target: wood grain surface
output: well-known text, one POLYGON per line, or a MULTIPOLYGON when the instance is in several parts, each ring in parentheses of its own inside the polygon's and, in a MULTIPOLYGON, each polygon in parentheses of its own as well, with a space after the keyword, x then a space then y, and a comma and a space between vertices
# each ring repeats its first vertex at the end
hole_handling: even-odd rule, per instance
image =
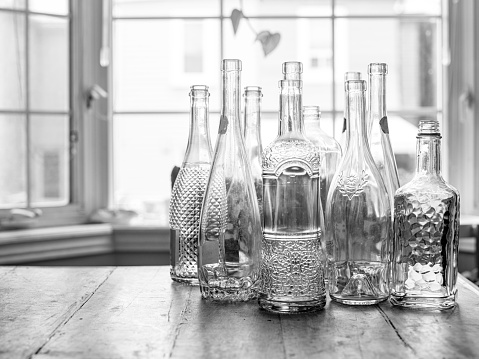
POLYGON ((324 310, 314 314, 298 315, 276 315, 260 310, 256 302, 233 304, 221 304, 201 300, 198 287, 189 287, 170 282, 169 267, 0 267, 0 358, 248 358, 387 358, 391 357, 414 358, 479 358, 479 290, 460 276, 458 305, 454 310, 445 312, 418 311, 392 307, 389 303, 366 307, 351 307, 328 302, 324 310))

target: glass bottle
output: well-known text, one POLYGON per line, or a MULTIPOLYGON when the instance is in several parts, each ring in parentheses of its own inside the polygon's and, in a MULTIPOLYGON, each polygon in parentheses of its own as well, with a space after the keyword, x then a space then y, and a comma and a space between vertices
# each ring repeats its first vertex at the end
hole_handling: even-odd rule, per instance
POLYGON ((362 80, 350 80, 346 82, 347 102, 347 136, 349 143, 338 170, 335 175, 328 195, 326 213, 327 250, 329 270, 329 292, 332 300, 348 305, 366 305, 375 304, 387 299, 389 294, 389 267, 388 263, 390 246, 390 207, 384 183, 375 165, 368 146, 366 134, 365 100, 366 82, 362 80))
POLYGON ((169 211, 170 233, 170 275, 174 281, 198 285, 197 262, 200 216, 203 198, 211 165, 212 153, 209 131, 208 117, 209 113, 209 97, 208 86, 197 85, 191 87, 190 98, 190 127, 187 147, 183 162, 174 182, 169 211))
MULTIPOLYGON (((340 140, 340 144, 342 151, 342 155, 346 154, 345 153, 348 142, 348 139, 346 138, 347 134, 347 122, 346 118, 347 106, 346 108, 347 100, 347 96, 346 87, 344 90, 345 97, 344 104, 344 109, 343 126, 340 140)), ((361 73, 359 72, 346 72, 344 75, 344 83, 345 87, 348 80, 361 80, 361 73)))
POLYGON ((420 120, 417 140, 416 173, 414 178, 395 193, 395 205, 393 261, 393 282, 391 288, 391 303, 395 305, 414 308, 447 309, 455 307, 458 255, 460 208, 460 198, 457 190, 443 180, 441 173, 441 155, 440 151, 441 139, 438 122, 434 120, 420 120))
POLYGON ((215 300, 236 301, 245 301, 257 297, 260 265, 261 242, 262 234, 259 209, 250 168, 240 127, 240 86, 241 60, 225 59, 222 63, 222 102, 220 122, 211 171, 209 176, 201 218, 201 223, 198 265, 200 287, 203 298, 215 300))
POLYGON ((263 194, 262 173, 262 167, 261 163, 262 153, 262 148, 260 122, 261 116, 260 108, 262 96, 261 87, 255 86, 247 86, 244 90, 245 106, 243 130, 244 128, 244 139, 247 158, 249 159, 255 190, 258 200, 261 222, 262 224, 262 198, 263 194))
MULTIPOLYGON (((263 152, 263 197, 264 231, 261 274, 262 278, 259 300, 260 307, 273 312, 285 313, 308 312, 323 308, 326 302, 323 272, 323 262, 321 246, 319 222, 319 178, 320 162, 319 149, 304 136, 303 129, 304 125, 302 115, 302 80, 283 80, 279 82, 280 92, 279 135, 263 152)), ((302 70, 302 63, 283 63, 283 72, 294 67, 298 73, 294 78, 298 78, 302 70)))
POLYGON ((391 208, 391 214, 394 210, 394 195, 399 186, 398 172, 396 163, 390 140, 387 115, 386 110, 386 86, 387 64, 383 63, 371 63, 368 67, 370 89, 369 94, 369 112, 368 135, 369 144, 372 156, 379 171, 383 179, 389 197, 391 208))

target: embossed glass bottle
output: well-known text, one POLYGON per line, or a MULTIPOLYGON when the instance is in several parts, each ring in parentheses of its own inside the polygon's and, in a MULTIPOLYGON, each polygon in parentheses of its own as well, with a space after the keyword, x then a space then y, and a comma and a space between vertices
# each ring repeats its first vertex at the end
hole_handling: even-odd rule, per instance
POLYGON ((262 173, 262 164, 261 166, 262 154, 261 130, 260 126, 261 116, 260 108, 262 96, 261 87, 255 86, 246 86, 244 92, 245 106, 243 127, 244 131, 244 137, 246 153, 250 163, 252 176, 260 210, 261 222, 262 224, 262 198, 263 194, 262 173))
MULTIPOLYGON (((346 128, 347 130, 347 122, 346 118, 347 106, 346 107, 347 101, 347 96, 346 87, 344 90, 345 97, 344 102, 344 109, 343 126, 340 140, 340 144, 342 151, 342 155, 344 155, 346 151, 347 143, 348 145, 347 133, 346 128)), ((348 80, 361 80, 361 73, 359 72, 346 72, 344 75, 344 83, 345 87, 348 80)))
POLYGON ((208 108, 209 94, 207 86, 198 85, 191 87, 190 98, 191 107, 190 112, 190 129, 187 147, 184 159, 174 184, 170 204, 169 212, 171 252, 170 257, 170 275, 173 280, 191 284, 198 284, 197 267, 197 257, 199 234, 199 228, 201 208, 209 172, 211 167, 212 151, 209 132, 208 118, 209 114, 208 108))
POLYGON ((414 308, 447 309, 455 307, 459 233, 460 207, 460 198, 457 190, 443 180, 441 173, 441 161, 440 152, 441 138, 438 121, 433 120, 420 120, 417 142, 417 157, 415 177, 396 192, 395 199, 394 239, 393 254, 393 278, 390 301, 394 305, 414 308))
POLYGON ((257 297, 259 277, 262 233, 259 210, 249 163, 246 154, 243 137, 240 127, 240 84, 241 60, 225 59, 222 63, 222 104, 220 122, 214 156, 202 209, 198 263, 198 273, 202 297, 207 299, 231 301, 244 301, 257 297))
POLYGON ((389 284, 388 265, 390 245, 390 208, 385 186, 372 158, 367 142, 366 131, 365 100, 366 82, 362 80, 350 80, 346 82, 347 100, 347 137, 349 141, 345 154, 335 175, 328 195, 326 213, 326 224, 329 271, 329 296, 335 301, 351 305, 366 305, 375 304, 387 299, 389 294, 389 284))
MULTIPOLYGON (((264 231, 261 273, 262 279, 259 301, 260 307, 273 312, 286 313, 308 312, 323 308, 325 304, 325 292, 323 272, 323 262, 320 237, 321 233, 319 226, 319 174, 320 164, 319 149, 304 136, 303 129, 304 125, 302 115, 302 80, 283 80, 279 82, 280 96, 279 136, 263 150, 263 175, 264 231)), ((299 75, 302 71, 302 63, 285 63, 282 68, 285 73, 295 67, 299 75)))
POLYGON ((382 177, 387 190, 391 206, 391 214, 394 210, 394 195, 399 186, 398 172, 396 163, 390 140, 387 114, 386 111, 386 86, 387 64, 383 63, 372 63, 368 65, 369 83, 370 87, 369 92, 369 112, 368 137, 371 153, 378 169, 382 177))

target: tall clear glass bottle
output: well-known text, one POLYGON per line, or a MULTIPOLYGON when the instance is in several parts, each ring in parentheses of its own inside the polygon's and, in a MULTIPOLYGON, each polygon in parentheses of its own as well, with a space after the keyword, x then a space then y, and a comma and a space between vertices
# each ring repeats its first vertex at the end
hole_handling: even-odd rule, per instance
POLYGON ((329 271, 329 292, 332 299, 343 304, 356 305, 366 305, 375 304, 387 299, 389 294, 389 267, 388 263, 390 247, 390 207, 385 187, 369 150, 366 134, 365 100, 366 82, 362 80, 351 80, 346 82, 347 102, 347 136, 349 144, 334 178, 328 195, 326 213, 326 224, 329 271))
MULTIPOLYGON (((344 102, 344 109, 343 126, 340 140, 340 144, 342 151, 342 155, 344 155, 346 151, 347 143, 348 145, 347 133, 346 128, 347 130, 347 121, 346 117, 347 107, 347 95, 346 88, 344 90, 345 97, 344 102)), ((350 80, 361 80, 361 73, 359 72, 346 72, 344 75, 344 83, 346 87, 346 83, 346 82, 350 80)))
POLYGON ((201 217, 200 240, 198 262, 198 273, 202 297, 207 299, 231 301, 243 301, 256 298, 258 289, 262 231, 258 203, 248 160, 240 127, 240 86, 241 60, 225 59, 222 63, 222 104, 219 128, 212 166, 208 181, 201 217))
POLYGON ((174 281, 198 285, 197 264, 200 218, 203 198, 211 165, 212 155, 208 121, 209 111, 209 97, 208 86, 197 85, 191 87, 190 98, 190 127, 187 147, 183 162, 173 186, 169 210, 170 234, 170 275, 174 281))
POLYGON ((368 138, 372 156, 379 171, 382 177, 387 190, 391 206, 391 214, 394 210, 394 195, 399 186, 398 172, 396 163, 390 140, 387 114, 386 109, 386 76, 388 71, 387 64, 383 63, 371 63, 368 67, 370 89, 369 94, 369 111, 368 138))
POLYGON ((391 303, 395 305, 414 308, 447 309, 455 307, 458 255, 460 208, 460 196, 456 189, 444 181, 441 174, 441 138, 438 121, 434 120, 420 120, 417 140, 416 173, 414 178, 396 192, 395 199, 394 239, 393 254, 393 280, 391 288, 391 303))
MULTIPOLYGON (((302 115, 302 80, 283 80, 279 82, 280 94, 279 135, 263 152, 263 177, 264 231, 261 273, 262 279, 259 301, 259 305, 266 310, 282 313, 308 312, 323 308, 325 304, 325 292, 319 222, 319 178, 320 162, 319 149, 305 137, 303 131, 304 125, 302 115)), ((283 63, 285 76, 291 69, 293 78, 299 78, 302 71, 302 63, 283 63)))
POLYGON ((262 172, 262 164, 261 166, 262 154, 261 129, 260 125, 261 119, 261 110, 260 110, 262 94, 261 87, 255 86, 247 86, 244 90, 245 107, 243 127, 246 153, 250 163, 253 180, 259 206, 261 221, 262 224, 262 212, 263 206, 262 199, 263 195, 262 172))

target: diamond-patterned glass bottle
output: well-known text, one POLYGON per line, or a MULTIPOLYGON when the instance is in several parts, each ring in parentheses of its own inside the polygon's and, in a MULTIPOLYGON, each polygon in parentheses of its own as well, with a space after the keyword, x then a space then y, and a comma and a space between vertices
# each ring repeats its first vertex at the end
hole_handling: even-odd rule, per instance
POLYGON ((262 198, 263 194, 262 173, 262 167, 261 163, 262 155, 261 129, 260 125, 261 119, 261 113, 260 109, 262 94, 261 87, 255 86, 247 86, 244 90, 245 107, 243 128, 246 153, 250 163, 255 190, 258 200, 261 219, 262 224, 262 198))
POLYGON ((208 115, 208 108, 209 94, 207 86, 196 85, 191 87, 190 98, 191 105, 190 118, 190 128, 187 148, 183 162, 175 181, 172 192, 169 211, 170 232, 171 236, 170 271, 171 278, 175 281, 198 285, 197 266, 200 214, 208 176, 211 166, 212 151, 209 134, 208 115))
POLYGON ((301 79, 302 64, 298 62, 290 62, 282 65, 286 80, 280 81, 280 100, 279 135, 263 152, 263 194, 264 234, 261 270, 262 282, 259 301, 259 305, 266 310, 282 313, 309 312, 323 308, 326 302, 323 272, 323 257, 321 247, 319 220, 320 215, 319 186, 319 175, 320 163, 319 148, 306 138, 303 132, 302 103, 302 83, 301 79))
POLYGON ((200 287, 203 298, 215 300, 236 301, 243 301, 256 298, 258 289, 262 232, 257 198, 255 192, 250 166, 246 154, 243 137, 240 126, 240 84, 241 60, 224 59, 222 63, 222 107, 219 127, 213 162, 206 191, 201 217, 201 223, 198 265, 200 287))
POLYGON ((389 294, 390 214, 390 207, 385 187, 369 150, 366 134, 365 100, 366 82, 362 80, 350 80, 346 82, 347 100, 347 137, 349 141, 346 152, 334 177, 328 194, 326 212, 327 251, 329 270, 329 292, 332 299, 343 304, 356 305, 369 305, 378 303, 387 299, 389 294))
POLYGON ((417 161, 415 177, 396 192, 395 199, 394 239, 393 254, 393 276, 390 301, 394 305, 414 308, 447 309, 455 307, 459 234, 460 200, 458 191, 443 180, 440 170, 441 163, 440 152, 441 137, 438 122, 434 120, 421 120, 417 140, 417 161))

